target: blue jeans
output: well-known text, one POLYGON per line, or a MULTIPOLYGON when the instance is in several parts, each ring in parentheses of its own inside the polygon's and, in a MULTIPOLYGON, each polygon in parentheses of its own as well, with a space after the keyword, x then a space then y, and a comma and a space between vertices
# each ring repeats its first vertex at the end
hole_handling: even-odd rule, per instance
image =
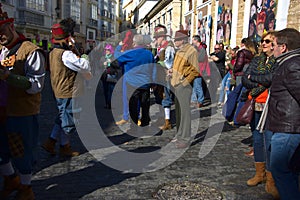
MULTIPOLYGON (((218 102, 221 103, 223 103, 224 99, 224 95, 225 87, 229 88, 230 86, 230 82, 231 74, 228 72, 224 77, 222 80, 220 93, 219 100, 218 102)), ((226 91, 227 96, 228 95, 230 91, 228 91, 230 90, 226 91)))
POLYGON ((167 87, 164 87, 164 92, 165 96, 163 100, 162 101, 162 106, 163 108, 167 107, 170 108, 173 102, 172 99, 172 94, 170 88, 170 81, 167 82, 167 87))
POLYGON ((193 88, 191 100, 192 102, 203 103, 204 99, 204 95, 202 85, 202 77, 197 77, 199 78, 195 78, 193 82, 193 88))
POLYGON ((75 132, 76 130, 75 124, 77 124, 79 119, 79 114, 81 110, 78 106, 75 105, 74 99, 70 98, 56 98, 57 106, 58 110, 58 114, 55 120, 55 123, 61 127, 64 131, 67 134, 71 134, 75 132))
POLYGON ((123 89, 122 94, 123 110, 123 119, 125 120, 129 120, 129 105, 127 95, 127 88, 125 78, 123 78, 122 87, 123 89))
POLYGON ((274 133, 274 134, 271 140, 271 157, 270 161, 271 167, 271 171, 276 184, 278 191, 279 191, 281 200, 299 200, 300 196, 298 174, 291 172, 288 167, 288 163, 294 152, 300 142, 300 134, 278 133, 274 133))
POLYGON ((252 120, 250 124, 251 129, 253 137, 253 141, 254 157, 254 161, 257 162, 265 162, 265 152, 264 141, 264 137, 263 133, 260 133, 257 129, 256 131, 256 127, 260 119, 262 112, 258 111, 254 111, 254 115, 252 120))
POLYGON ((268 130, 265 130, 263 136, 264 134, 264 139, 265 151, 266 169, 267 171, 271 171, 270 164, 271 148, 271 141, 273 134, 274 133, 268 130))

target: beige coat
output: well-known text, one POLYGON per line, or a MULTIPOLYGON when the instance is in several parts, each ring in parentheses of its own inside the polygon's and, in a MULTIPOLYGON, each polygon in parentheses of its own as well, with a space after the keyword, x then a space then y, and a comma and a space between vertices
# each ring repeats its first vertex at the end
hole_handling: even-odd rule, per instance
POLYGON ((184 44, 184 46, 176 52, 176 53, 173 66, 173 71, 172 75, 171 84, 175 87, 180 85, 181 83, 183 86, 187 86, 187 85, 192 83, 195 78, 199 76, 198 58, 197 51, 192 45, 188 44, 184 44))

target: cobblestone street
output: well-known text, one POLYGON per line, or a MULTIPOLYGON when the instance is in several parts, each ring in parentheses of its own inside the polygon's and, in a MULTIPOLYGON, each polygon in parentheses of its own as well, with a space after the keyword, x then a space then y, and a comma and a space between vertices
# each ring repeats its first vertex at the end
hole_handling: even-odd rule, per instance
MULTIPOLYGON (((241 143, 241 140, 250 136, 250 131, 247 127, 233 128, 226 124, 217 108, 213 105, 192 111, 193 120, 192 125, 196 132, 194 141, 185 153, 174 162, 164 168, 144 173, 133 173, 129 171, 120 171, 103 164, 112 155, 120 153, 111 146, 96 149, 96 153, 88 152, 82 143, 78 135, 71 137, 73 149, 80 151, 81 155, 67 160, 56 156, 52 157, 40 148, 39 153, 39 160, 36 167, 32 183, 37 200, 64 199, 108 199, 193 199, 238 199, 242 200, 259 199, 273 199, 264 190, 264 184, 256 187, 247 187, 246 180, 255 174, 253 158, 243 155, 249 149, 247 145, 241 143), (205 146, 212 149, 203 159, 201 155, 205 134, 207 136, 205 146), (216 133, 209 133, 208 127, 213 127, 217 130, 221 128, 222 132, 220 136, 216 133), (213 140, 219 138, 215 146, 213 140), (98 155, 96 159, 91 155, 98 155), (200 114, 200 119, 196 116, 200 114), (212 146, 209 146, 210 141, 212 146)), ((97 115, 101 125, 107 137, 111 142, 128 151, 140 154, 157 150, 167 145, 175 134, 176 127, 169 131, 150 137, 136 138, 126 134, 115 125, 110 111, 102 109, 104 104, 102 102, 103 96, 100 90, 97 94, 99 102, 95 106, 100 109, 97 115)), ((43 93, 43 100, 40 118, 40 143, 46 139, 51 130, 56 113, 55 102, 52 95, 48 78, 43 93)), ((130 159, 124 156, 120 162, 125 166, 132 164, 130 159)), ((151 106, 152 116, 155 111, 155 106, 151 106)), ((124 125, 125 130, 127 125, 124 125)))

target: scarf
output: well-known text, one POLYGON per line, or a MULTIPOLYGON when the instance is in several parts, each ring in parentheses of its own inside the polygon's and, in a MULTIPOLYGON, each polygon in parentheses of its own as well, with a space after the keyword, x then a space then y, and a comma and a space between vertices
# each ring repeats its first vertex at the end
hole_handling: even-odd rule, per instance
MULTIPOLYGON (((270 73, 272 68, 274 65, 276 61, 274 56, 268 57, 263 53, 258 57, 260 57, 257 68, 258 74, 262 74, 270 73)), ((267 89, 267 88, 263 86, 258 86, 260 87, 253 88, 250 93, 252 97, 256 97, 267 89)))

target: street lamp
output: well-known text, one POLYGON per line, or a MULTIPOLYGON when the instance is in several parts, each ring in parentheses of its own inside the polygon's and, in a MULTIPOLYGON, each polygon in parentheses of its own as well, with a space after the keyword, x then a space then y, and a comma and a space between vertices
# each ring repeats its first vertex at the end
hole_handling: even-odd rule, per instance
POLYGON ((104 37, 106 40, 106 25, 104 24, 102 24, 103 39, 104 37))
POLYGON ((55 8, 56 15, 56 19, 59 19, 60 17, 60 8, 58 7, 55 8))

